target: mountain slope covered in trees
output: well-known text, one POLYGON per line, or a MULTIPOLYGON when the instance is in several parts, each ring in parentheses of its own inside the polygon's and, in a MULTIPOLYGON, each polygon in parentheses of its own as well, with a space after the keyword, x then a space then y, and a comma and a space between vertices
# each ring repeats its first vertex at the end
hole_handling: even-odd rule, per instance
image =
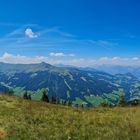
POLYGON ((57 67, 46 63, 34 64, 10 64, 0 63, 0 92, 7 92, 9 89, 12 90, 15 95, 22 96, 27 90, 33 100, 39 100, 42 98, 42 94, 41 90, 44 88, 48 89, 49 98, 53 97, 58 98, 62 100, 71 100, 75 104, 86 104, 95 106, 100 104, 102 101, 106 100, 113 104, 117 103, 120 95, 125 93, 125 98, 128 100, 135 98, 140 98, 140 80, 131 74, 130 73, 124 74, 119 74, 113 75, 103 72, 95 70, 82 70, 77 68, 65 67, 57 67))

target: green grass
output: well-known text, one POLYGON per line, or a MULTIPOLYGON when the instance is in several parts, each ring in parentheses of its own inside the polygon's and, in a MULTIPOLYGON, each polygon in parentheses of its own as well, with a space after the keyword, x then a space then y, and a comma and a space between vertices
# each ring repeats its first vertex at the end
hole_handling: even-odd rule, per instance
POLYGON ((87 101, 93 105, 94 107, 95 105, 95 107, 100 105, 103 100, 104 102, 104 99, 102 97, 98 96, 85 96, 86 101, 87 101))
POLYGON ((81 106, 83 103, 83 105, 87 103, 81 99, 77 97, 76 97, 75 101, 72 102, 74 103, 72 104, 81 106))
POLYGON ((54 105, 41 102, 31 101, 24 100, 20 98, 0 94, 0 140, 140 140, 140 107, 129 107, 123 108, 119 107, 113 108, 103 108, 83 109, 81 108, 77 109, 65 106, 58 105, 54 105))

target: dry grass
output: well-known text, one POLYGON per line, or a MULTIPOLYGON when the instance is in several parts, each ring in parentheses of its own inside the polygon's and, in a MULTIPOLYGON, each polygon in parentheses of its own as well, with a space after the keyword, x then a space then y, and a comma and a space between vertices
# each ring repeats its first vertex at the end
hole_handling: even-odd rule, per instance
POLYGON ((0 138, 2 138, 6 137, 7 133, 3 128, 0 128, 0 138))
POLYGON ((140 107, 112 108, 105 108, 83 109, 76 109, 69 107, 52 105, 40 102, 28 101, 16 97, 12 97, 4 95, 0 95, 0 139, 5 140, 64 140, 140 140, 140 107))

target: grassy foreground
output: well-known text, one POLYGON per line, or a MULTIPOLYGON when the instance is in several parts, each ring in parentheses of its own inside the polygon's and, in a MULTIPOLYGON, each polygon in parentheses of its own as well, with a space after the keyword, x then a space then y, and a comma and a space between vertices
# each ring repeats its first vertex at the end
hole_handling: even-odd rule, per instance
POLYGON ((19 98, 0 94, 0 140, 59 140, 140 140, 140 107, 120 108, 107 108, 85 109, 75 109, 70 107, 53 105, 40 102, 31 101, 27 101, 19 98))

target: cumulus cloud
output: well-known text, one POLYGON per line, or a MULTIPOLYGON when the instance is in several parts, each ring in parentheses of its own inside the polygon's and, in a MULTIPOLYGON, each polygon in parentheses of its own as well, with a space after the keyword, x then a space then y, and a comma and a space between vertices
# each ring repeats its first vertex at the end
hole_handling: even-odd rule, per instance
POLYGON ((73 57, 76 55, 74 54, 65 54, 61 52, 57 52, 57 53, 52 52, 48 54, 50 55, 48 56, 61 57, 68 56, 73 57))
POLYGON ((6 61, 10 59, 12 55, 6 52, 5 52, 2 57, 2 59, 6 61))
POLYGON ((11 54, 6 52, 1 56, 0 57, 0 62, 11 63, 17 64, 18 63, 24 64, 37 63, 44 62, 52 64, 63 64, 67 65, 82 66, 91 66, 107 64, 116 65, 131 66, 135 65, 136 66, 140 66, 140 58, 138 57, 134 57, 128 58, 120 57, 114 56, 116 57, 101 57, 97 59, 91 59, 79 58, 75 58, 65 57, 65 59, 64 59, 60 57, 50 57, 53 56, 65 56, 65 54, 63 53, 50 53, 50 56, 34 56, 30 57, 32 56, 17 55, 11 54))
POLYGON ((0 61, 3 62, 8 63, 19 64, 17 63, 22 64, 27 64, 34 63, 47 62, 47 60, 48 58, 44 56, 37 56, 33 57, 21 55, 17 54, 19 55, 14 55, 6 52, 0 57, 0 61))
POLYGON ((56 53, 52 52, 48 54, 50 55, 49 56, 61 57, 66 55, 65 54, 61 52, 56 53))
POLYGON ((30 38, 37 38, 39 36, 37 34, 33 32, 31 28, 27 28, 25 31, 25 35, 30 38))

